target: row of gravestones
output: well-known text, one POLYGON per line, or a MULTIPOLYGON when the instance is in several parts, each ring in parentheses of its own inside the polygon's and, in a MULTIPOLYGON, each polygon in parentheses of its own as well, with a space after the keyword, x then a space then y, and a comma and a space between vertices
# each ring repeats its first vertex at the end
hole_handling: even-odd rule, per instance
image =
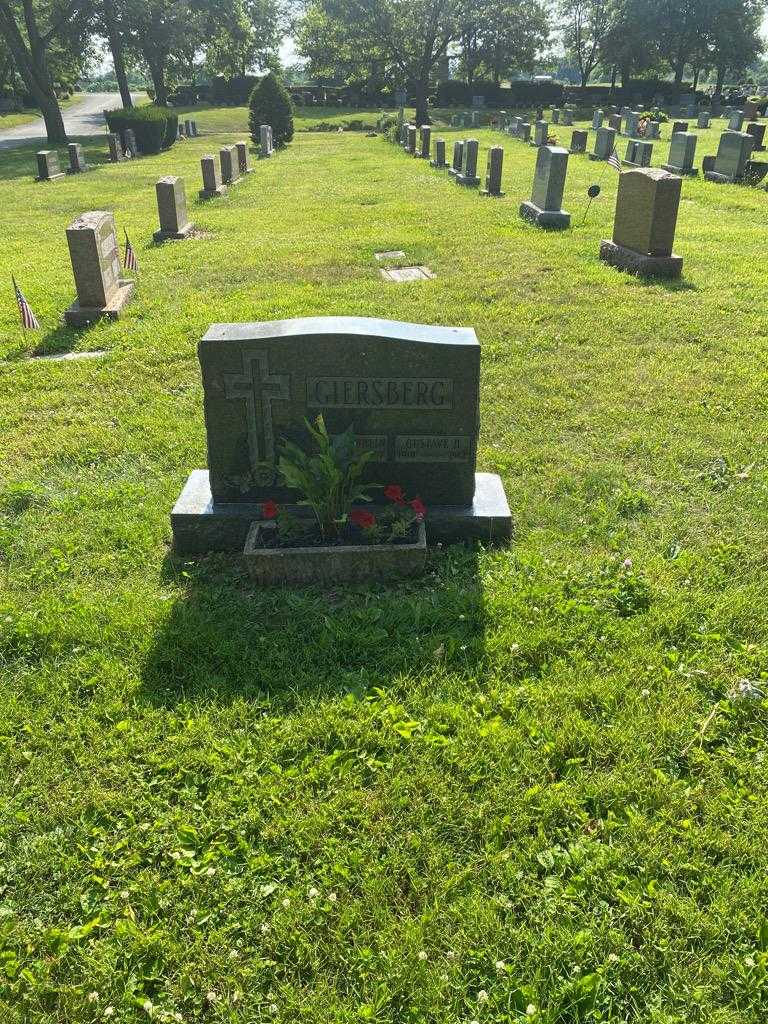
MULTIPOLYGON (((679 204, 682 178, 668 170, 639 167, 624 174, 620 178, 612 240, 601 241, 599 257, 609 264, 645 277, 678 277, 682 269, 682 259, 672 252, 679 204)), ((545 142, 536 145, 538 150, 531 199, 521 204, 519 211, 522 218, 543 228, 562 229, 570 226, 570 214, 562 208, 562 204, 569 154, 566 148, 549 145, 545 142)), ((477 177, 478 140, 468 139, 454 141, 453 161, 448 171, 457 184, 476 188, 481 180, 477 177)), ((416 158, 430 159, 431 143, 431 127, 421 127, 418 143, 416 125, 405 125, 399 142, 406 153, 416 158)), ((501 183, 504 150, 496 145, 488 151, 485 196, 502 196, 501 183)), ((445 140, 437 138, 431 167, 445 169, 445 140)), ((598 132, 612 132, 602 128, 598 132)))
MULTIPOLYGON (((247 174, 251 172, 248 145, 244 140, 220 148, 218 164, 215 154, 206 154, 201 159, 201 169, 203 186, 199 193, 200 199, 212 199, 226 193, 227 188, 236 184, 247 174)), ((259 159, 270 158, 274 152, 272 127, 263 124, 260 128, 260 136, 259 159)))
MULTIPOLYGON (((121 277, 119 255, 114 218, 110 212, 91 211, 81 215, 67 228, 66 233, 77 297, 76 301, 65 313, 65 321, 72 326, 82 326, 103 318, 117 319, 134 291, 134 282, 121 277)), ((180 176, 165 176, 156 182, 156 195, 160 227, 153 236, 158 243, 171 239, 184 240, 195 230, 188 214, 185 184, 180 176)), ((221 147, 220 158, 228 184, 235 184, 252 171, 247 143, 239 142, 234 145, 221 147)), ((204 187, 200 194, 201 198, 209 198, 210 165, 214 166, 219 190, 214 194, 221 194, 227 187, 221 185, 221 175, 214 156, 203 156, 202 161, 204 187)), ((264 156, 271 156, 271 131, 263 136, 264 156)))
MULTIPOLYGON (((134 130, 129 128, 120 133, 107 133, 109 162, 116 163, 139 156, 134 130)), ((43 150, 36 153, 37 171, 36 181, 41 182, 53 181, 63 177, 57 151, 43 150)), ((81 144, 77 143, 68 143, 69 165, 66 174, 75 174, 87 172, 90 168, 85 159, 81 144)), ((197 121, 188 119, 178 125, 178 138, 198 137, 197 121)))
MULTIPOLYGON (((751 122, 744 133, 731 126, 721 134, 717 154, 712 157, 704 157, 702 164, 706 180, 723 183, 738 183, 748 180, 755 182, 768 168, 750 160, 751 153, 765 151, 764 138, 766 125, 751 122)), ((668 161, 661 167, 676 174, 693 175, 698 173, 693 166, 697 136, 688 132, 688 122, 674 122, 668 161)), ((613 125, 606 127, 599 123, 602 112, 598 110, 593 121, 595 132, 594 151, 589 155, 592 160, 607 161, 614 151, 619 133, 613 125)), ((533 140, 531 140, 531 124, 513 116, 506 125, 506 132, 512 137, 539 147, 545 144, 548 137, 548 123, 543 121, 535 122, 533 140)), ((651 165, 653 142, 630 138, 623 163, 629 167, 646 167, 651 165)), ((574 130, 569 151, 574 154, 586 153, 588 131, 574 130)))

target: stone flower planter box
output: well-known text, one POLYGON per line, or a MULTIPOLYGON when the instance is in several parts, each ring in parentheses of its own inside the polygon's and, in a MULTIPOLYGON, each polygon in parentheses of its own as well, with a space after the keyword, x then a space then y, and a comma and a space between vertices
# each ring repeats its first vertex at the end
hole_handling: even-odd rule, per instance
POLYGON ((343 583, 393 580, 420 575, 424 569, 426 561, 426 535, 424 522, 419 523, 415 542, 399 544, 314 546, 310 547, 280 548, 263 546, 264 537, 275 531, 276 525, 271 522, 256 521, 252 525, 247 536, 243 555, 245 564, 252 579, 263 586, 300 585, 317 583, 333 585, 343 583))

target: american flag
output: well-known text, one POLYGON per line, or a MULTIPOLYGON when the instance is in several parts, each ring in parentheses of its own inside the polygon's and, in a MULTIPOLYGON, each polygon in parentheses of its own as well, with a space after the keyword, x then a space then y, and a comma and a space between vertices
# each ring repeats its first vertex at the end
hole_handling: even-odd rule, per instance
POLYGON ((13 277, 12 280, 16 298, 21 316, 23 329, 40 330, 40 325, 35 315, 13 277))
POLYGON ((615 147, 614 147, 608 159, 608 164, 615 168, 619 173, 622 173, 622 169, 621 162, 615 147))
POLYGON ((125 250, 123 262, 124 269, 130 271, 138 273, 139 268, 138 261, 126 231, 125 233, 125 250))

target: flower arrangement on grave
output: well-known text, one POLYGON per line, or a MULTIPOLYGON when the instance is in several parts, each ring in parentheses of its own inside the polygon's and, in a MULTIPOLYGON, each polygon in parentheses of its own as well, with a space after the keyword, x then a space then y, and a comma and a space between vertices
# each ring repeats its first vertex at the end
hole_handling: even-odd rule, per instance
POLYGON ((388 504, 375 513, 361 504, 371 502, 370 492, 380 486, 361 482, 363 471, 375 454, 370 451, 359 451, 352 426, 338 435, 329 435, 322 414, 312 423, 304 422, 317 451, 309 453, 293 442, 285 440, 278 446, 277 474, 284 485, 299 492, 301 496, 299 504, 310 508, 314 516, 310 519, 296 514, 271 499, 262 504, 262 518, 275 522, 276 530, 268 541, 275 546, 296 547, 318 545, 381 544, 409 543, 414 539, 427 511, 419 496, 409 499, 398 484, 390 484, 382 489, 388 504))
POLYGON ((548 134, 546 142, 546 145, 551 146, 557 146, 557 136, 554 134, 548 134))

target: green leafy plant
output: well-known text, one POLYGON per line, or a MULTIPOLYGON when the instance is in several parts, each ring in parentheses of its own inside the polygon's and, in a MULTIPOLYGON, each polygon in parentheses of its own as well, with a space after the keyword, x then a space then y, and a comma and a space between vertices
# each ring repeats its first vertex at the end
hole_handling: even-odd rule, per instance
POLYGON ((274 146, 280 149, 292 141, 294 133, 294 109, 292 100, 284 85, 271 71, 257 83, 251 94, 249 104, 249 130, 254 143, 260 143, 260 126, 266 123, 272 127, 274 146))
POLYGON ((309 506, 314 513, 323 540, 338 539, 340 530, 347 521, 353 504, 358 501, 370 502, 369 487, 362 486, 360 482, 364 469, 375 453, 369 451, 358 452, 352 426, 339 435, 329 435, 322 414, 313 424, 305 420, 306 427, 317 448, 317 453, 309 454, 291 441, 283 441, 278 449, 278 474, 286 486, 298 490, 303 496, 301 503, 309 506))

